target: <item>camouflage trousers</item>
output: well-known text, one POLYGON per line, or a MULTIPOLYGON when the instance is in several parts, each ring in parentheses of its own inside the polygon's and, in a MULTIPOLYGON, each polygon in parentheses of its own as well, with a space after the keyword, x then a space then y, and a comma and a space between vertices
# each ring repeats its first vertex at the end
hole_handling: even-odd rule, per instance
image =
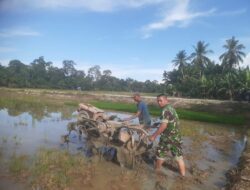
POLYGON ((158 145, 157 150, 156 155, 158 159, 165 159, 169 154, 167 153, 171 152, 172 156, 176 159, 178 160, 178 159, 182 157, 183 153, 182 152, 182 148, 181 146, 182 142, 180 141, 174 141, 176 142, 170 141, 163 141, 161 138, 160 141, 158 145))

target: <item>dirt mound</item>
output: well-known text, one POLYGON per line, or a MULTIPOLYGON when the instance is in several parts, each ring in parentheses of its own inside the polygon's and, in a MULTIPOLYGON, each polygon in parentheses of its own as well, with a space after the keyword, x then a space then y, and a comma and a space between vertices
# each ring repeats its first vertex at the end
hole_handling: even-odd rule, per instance
POLYGON ((248 138, 248 143, 246 146, 245 150, 241 156, 238 164, 237 167, 233 168, 232 169, 228 171, 226 175, 228 179, 228 183, 226 187, 226 190, 249 190, 250 186, 250 141, 249 143, 250 138, 248 138))

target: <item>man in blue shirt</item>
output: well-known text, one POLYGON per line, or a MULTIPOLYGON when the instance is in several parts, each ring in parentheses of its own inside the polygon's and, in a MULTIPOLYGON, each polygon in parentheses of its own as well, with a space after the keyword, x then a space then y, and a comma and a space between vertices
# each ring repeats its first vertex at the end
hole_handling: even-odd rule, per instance
POLYGON ((139 122, 142 126, 143 124, 145 128, 147 128, 151 126, 151 118, 146 103, 141 100, 141 97, 139 93, 135 93, 133 96, 134 101, 137 103, 137 112, 133 115, 131 117, 124 119, 124 121, 128 121, 134 119, 138 117, 139 121, 139 122))

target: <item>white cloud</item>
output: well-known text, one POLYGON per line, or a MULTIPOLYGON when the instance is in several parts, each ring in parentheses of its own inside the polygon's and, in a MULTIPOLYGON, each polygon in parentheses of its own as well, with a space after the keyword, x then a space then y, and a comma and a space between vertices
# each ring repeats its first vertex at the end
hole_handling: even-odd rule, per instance
POLYGON ((139 66, 135 66, 128 68, 130 67, 120 67, 120 66, 112 68, 113 75, 119 78, 124 78, 122 79, 130 78, 135 79, 139 81, 154 80, 158 80, 156 81, 161 82, 162 80, 163 70, 161 69, 143 68, 142 67, 138 65, 139 66))
MULTIPOLYGON (((182 27, 187 27, 196 18, 214 15, 216 9, 212 9, 205 11, 200 12, 198 11, 196 12, 191 10, 190 5, 191 0, 74 0, 76 1, 68 0, 5 0, 0 0, 0 9, 7 10, 11 10, 20 9, 20 7, 31 8, 57 9, 64 8, 75 8, 82 9, 90 11, 103 12, 109 12, 118 10, 123 9, 139 8, 139 7, 156 5, 158 6, 158 10, 162 10, 161 20, 156 21, 148 24, 142 27, 143 38, 149 38, 152 36, 152 32, 158 30, 162 30, 173 26, 182 27)), ((235 10, 216 13, 217 16, 230 16, 242 14, 246 12, 246 9, 238 9, 240 10, 235 10)), ((35 35, 38 33, 30 33, 30 35, 35 35)))
POLYGON ((135 8, 145 6, 145 5, 156 4, 167 1, 165 0, 78 0, 76 1, 68 0, 19 0, 1 0, 0 2, 1 8, 6 10, 13 9, 20 7, 24 7, 43 8, 83 8, 87 10, 94 11, 111 11, 116 10, 122 8, 135 8))
MULTIPOLYGON (((87 75, 87 73, 89 68, 95 66, 93 65, 98 65, 101 67, 101 71, 108 69, 112 70, 112 76, 123 79, 130 78, 140 81, 151 80, 151 81, 156 80, 160 83, 162 81, 163 69, 157 69, 146 67, 148 68, 143 67, 139 64, 133 64, 132 66, 128 64, 124 64, 116 63, 117 64, 111 63, 99 63, 101 64, 96 63, 92 63, 81 61, 75 61, 77 70, 84 70, 87 75)), ((56 62, 52 61, 54 66, 63 67, 60 65, 62 65, 60 61, 55 63, 56 62)))
POLYGON ((143 38, 147 38, 151 36, 153 31, 158 30, 162 30, 176 25, 179 27, 185 27, 189 25, 194 18, 200 17, 211 16, 215 11, 215 9, 211 9, 207 11, 201 12, 192 12, 188 9, 190 5, 190 0, 176 0, 174 6, 169 9, 166 9, 163 13, 162 19, 159 21, 154 22, 147 25, 142 28, 143 34, 143 38))
POLYGON ((0 37, 4 37, 5 38, 9 37, 24 36, 37 36, 42 35, 38 32, 27 28, 14 28, 10 29, 4 29, 0 30, 0 37))

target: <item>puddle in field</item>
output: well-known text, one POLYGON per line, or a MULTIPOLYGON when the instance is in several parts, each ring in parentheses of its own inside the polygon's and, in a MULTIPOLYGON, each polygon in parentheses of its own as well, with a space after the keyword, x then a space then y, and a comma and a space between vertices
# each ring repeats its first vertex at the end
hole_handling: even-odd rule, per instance
MULTIPOLYGON (((244 136, 241 131, 229 126, 188 121, 181 121, 181 130, 183 137, 183 147, 186 165, 187 165, 187 175, 186 179, 180 179, 175 167, 170 159, 164 167, 164 175, 155 175, 152 162, 148 162, 147 166, 142 173, 137 174, 143 176, 130 188, 147 190, 156 189, 220 189, 225 183, 225 172, 232 166, 236 164, 245 145, 244 136)), ((67 114, 58 110, 54 111, 48 107, 39 109, 39 118, 35 113, 28 110, 22 111, 15 110, 15 115, 12 110, 7 108, 0 109, 0 143, 2 160, 8 160, 14 152, 18 155, 34 155, 41 147, 45 148, 68 149, 72 153, 80 153, 83 155, 92 155, 88 151, 85 138, 80 138, 76 132, 71 132, 69 145, 61 144, 61 136, 68 133, 67 128, 67 123, 76 121, 77 112, 70 108, 66 109, 67 114)), ((121 172, 121 168, 115 163, 102 161, 99 165, 99 170, 94 177, 96 182, 90 189, 97 189, 101 187, 108 189, 113 185, 115 190, 115 185, 120 179, 118 177, 121 172)), ((21 189, 18 184, 11 185, 11 181, 5 178, 1 178, 0 174, 0 187, 4 189, 21 189)), ((127 117, 127 114, 111 112, 110 114, 115 114, 121 118, 127 117)), ((127 178, 121 183, 130 183, 128 171, 127 178)), ((81 185, 79 182, 79 190, 81 185)), ((138 121, 134 120, 135 124, 138 121)))

